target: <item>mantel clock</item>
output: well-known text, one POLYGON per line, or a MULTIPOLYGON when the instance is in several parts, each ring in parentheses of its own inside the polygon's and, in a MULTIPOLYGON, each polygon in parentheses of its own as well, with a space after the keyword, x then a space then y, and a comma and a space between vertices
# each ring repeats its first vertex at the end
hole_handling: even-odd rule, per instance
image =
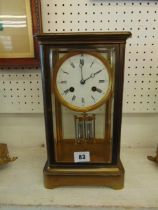
POLYGON ((130 32, 116 32, 112 33, 74 33, 52 34, 40 34, 36 36, 40 44, 41 66, 42 79, 46 135, 47 155, 47 161, 44 170, 44 183, 46 188, 52 188, 60 186, 85 185, 95 185, 108 186, 117 189, 122 188, 124 183, 124 170, 120 158, 120 143, 123 85, 125 45, 127 38, 131 35, 130 32))

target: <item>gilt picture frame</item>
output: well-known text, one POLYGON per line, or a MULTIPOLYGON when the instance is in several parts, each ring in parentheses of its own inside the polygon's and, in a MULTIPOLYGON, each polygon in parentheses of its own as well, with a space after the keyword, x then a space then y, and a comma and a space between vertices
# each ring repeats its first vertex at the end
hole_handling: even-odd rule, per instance
POLYGON ((39 51, 37 42, 34 37, 34 34, 39 33, 41 29, 41 17, 40 10, 41 12, 40 2, 37 0, 0 0, 0 69, 7 68, 39 68, 39 51))

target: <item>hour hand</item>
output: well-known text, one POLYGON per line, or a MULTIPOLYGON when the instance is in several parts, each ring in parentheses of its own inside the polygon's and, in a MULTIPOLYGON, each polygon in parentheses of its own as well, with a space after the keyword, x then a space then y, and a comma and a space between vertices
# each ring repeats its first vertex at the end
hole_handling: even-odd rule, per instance
POLYGON ((84 59, 80 59, 80 63, 79 66, 81 70, 81 79, 80 83, 83 84, 84 84, 83 73, 84 59))

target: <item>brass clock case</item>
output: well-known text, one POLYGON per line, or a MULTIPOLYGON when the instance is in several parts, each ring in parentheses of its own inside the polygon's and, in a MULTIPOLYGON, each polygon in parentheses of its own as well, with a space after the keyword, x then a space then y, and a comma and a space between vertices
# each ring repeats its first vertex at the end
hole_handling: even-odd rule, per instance
POLYGON ((44 184, 46 188, 53 188, 61 186, 107 186, 116 189, 121 189, 124 185, 124 170, 120 158, 122 105, 123 93, 125 50, 127 38, 131 36, 131 32, 111 32, 75 33, 66 33, 38 34, 36 37, 40 43, 41 70, 43 93, 45 127, 46 135, 47 160, 43 171, 44 177, 44 184), (86 81, 92 74, 95 78, 89 81, 85 85, 80 81, 86 81), (90 69, 92 55, 96 62, 92 69, 90 69), (101 95, 94 91, 93 86, 102 90, 101 95), (70 64, 74 63, 76 72, 69 68, 70 64), (61 73, 67 69, 69 76, 63 75, 61 73), (99 72, 102 68, 102 73, 96 77, 94 73, 99 72), (74 87, 74 92, 70 91, 70 87, 74 87), (82 103, 82 98, 85 98, 85 104, 82 103), (104 84, 100 84, 100 80, 104 80, 104 84), (91 101, 92 96, 96 97, 95 100, 91 101), (63 92, 68 89, 68 95, 63 92), (72 101, 74 94, 77 98, 72 101), (84 74, 81 66, 86 70, 84 74), (65 86, 61 85, 66 80, 65 86), (87 54, 85 57, 79 54, 87 54))

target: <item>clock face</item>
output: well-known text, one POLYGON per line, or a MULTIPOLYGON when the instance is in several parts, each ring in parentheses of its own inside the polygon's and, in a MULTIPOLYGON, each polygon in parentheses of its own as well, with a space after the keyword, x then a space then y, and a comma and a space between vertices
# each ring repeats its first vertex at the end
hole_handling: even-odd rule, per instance
POLYGON ((60 59, 55 69, 53 80, 54 88, 55 93, 58 98, 60 102, 69 108, 74 110, 84 112, 92 110, 100 106, 107 100, 111 90, 111 74, 110 68, 106 60, 98 53, 82 53, 76 52, 78 53, 67 53, 64 57, 60 59))

